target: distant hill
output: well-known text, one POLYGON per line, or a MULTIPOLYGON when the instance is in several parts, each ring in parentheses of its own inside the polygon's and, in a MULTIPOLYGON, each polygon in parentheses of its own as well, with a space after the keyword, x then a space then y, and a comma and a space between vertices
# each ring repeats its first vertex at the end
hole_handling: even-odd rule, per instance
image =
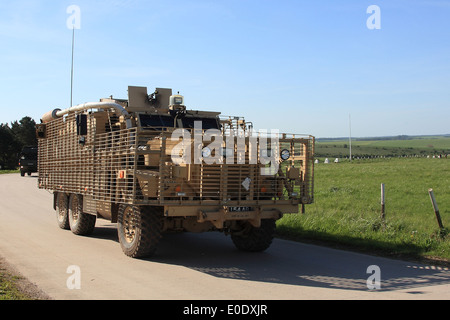
MULTIPOLYGON (((387 157, 408 156, 416 156, 439 155, 450 154, 450 134, 446 135, 432 135, 410 136, 403 135, 399 136, 352 138, 352 157, 370 157, 383 156, 387 157)), ((350 149, 349 138, 320 138, 316 140, 316 157, 330 157, 344 158, 349 156, 350 149)))
MULTIPOLYGON (((374 141, 395 140, 408 140, 423 139, 427 139, 450 138, 450 134, 444 134, 442 135, 402 135, 392 136, 370 137, 352 137, 352 141, 374 141)), ((342 140, 349 141, 349 137, 339 137, 337 138, 316 138, 316 141, 322 142, 333 141, 337 141, 342 140)))

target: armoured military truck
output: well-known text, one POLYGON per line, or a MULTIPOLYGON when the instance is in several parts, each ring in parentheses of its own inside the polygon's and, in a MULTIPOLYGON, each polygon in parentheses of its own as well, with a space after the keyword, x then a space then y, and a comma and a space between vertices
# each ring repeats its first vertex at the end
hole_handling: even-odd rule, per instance
POLYGON ((149 257, 156 251, 158 243, 165 232, 196 232, 219 231, 230 236, 237 249, 248 251, 264 251, 271 245, 276 227, 275 222, 285 214, 297 214, 313 201, 314 151, 314 137, 307 135, 284 134, 274 130, 255 130, 251 123, 240 117, 224 116, 218 112, 191 110, 185 106, 183 96, 173 94, 171 89, 158 88, 149 95, 146 87, 128 87, 128 100, 109 97, 98 102, 82 104, 65 110, 55 109, 44 115, 37 126, 39 187, 53 193, 53 203, 59 228, 69 229, 76 235, 88 235, 93 232, 97 218, 106 219, 117 224, 119 242, 124 253, 133 258, 149 257))
POLYGON ((37 155, 38 153, 37 146, 24 146, 19 156, 19 161, 20 173, 23 178, 26 174, 31 175, 37 172, 37 155))

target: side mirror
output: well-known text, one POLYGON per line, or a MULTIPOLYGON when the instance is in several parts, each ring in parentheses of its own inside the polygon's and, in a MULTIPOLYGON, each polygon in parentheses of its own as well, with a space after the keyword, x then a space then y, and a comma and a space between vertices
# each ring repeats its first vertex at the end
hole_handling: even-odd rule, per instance
POLYGON ((37 125, 36 126, 36 135, 37 139, 45 139, 47 137, 46 132, 46 125, 44 124, 39 124, 37 125))
POLYGON ((86 136, 88 132, 87 127, 87 115, 83 114, 80 114, 76 116, 77 131, 77 135, 80 136, 86 136))

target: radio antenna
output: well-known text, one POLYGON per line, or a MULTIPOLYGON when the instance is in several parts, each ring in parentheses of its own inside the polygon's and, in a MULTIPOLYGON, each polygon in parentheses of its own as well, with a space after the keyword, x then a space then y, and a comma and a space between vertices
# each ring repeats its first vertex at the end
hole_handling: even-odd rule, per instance
POLYGON ((70 107, 74 106, 73 105, 73 83, 74 65, 74 49, 75 31, 75 26, 73 26, 72 43, 72 54, 71 71, 71 83, 70 100, 70 107))

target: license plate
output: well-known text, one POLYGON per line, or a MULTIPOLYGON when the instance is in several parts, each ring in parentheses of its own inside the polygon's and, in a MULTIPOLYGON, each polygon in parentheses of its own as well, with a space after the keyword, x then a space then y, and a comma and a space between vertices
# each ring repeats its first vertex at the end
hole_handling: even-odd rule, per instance
POLYGON ((33 163, 28 163, 29 166, 33 166, 35 164, 33 163))
POLYGON ((253 208, 251 207, 228 207, 228 211, 231 212, 246 212, 253 211, 253 208))

